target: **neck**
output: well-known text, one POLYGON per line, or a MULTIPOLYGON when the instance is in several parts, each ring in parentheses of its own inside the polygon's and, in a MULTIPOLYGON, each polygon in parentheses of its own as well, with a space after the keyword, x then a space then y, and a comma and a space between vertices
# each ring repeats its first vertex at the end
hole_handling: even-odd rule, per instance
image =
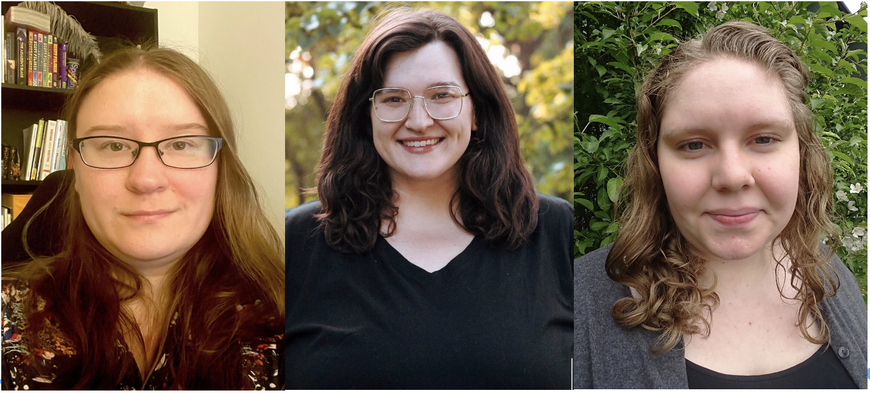
POLYGON ((705 257, 705 271, 701 278, 701 284, 706 287, 712 285, 715 276, 715 291, 721 298, 742 297, 752 297, 779 287, 786 288, 786 280, 790 263, 784 252, 779 244, 770 244, 755 254, 747 258, 739 260, 725 260, 713 257, 705 257), (784 268, 777 268, 777 260, 781 260, 784 268))
POLYGON ((458 183, 455 175, 452 171, 437 179, 427 180, 409 180, 403 177, 397 176, 392 176, 392 186, 397 198, 395 202, 401 209, 406 211, 410 210, 435 211, 450 214, 451 210, 450 203, 458 188, 458 183))

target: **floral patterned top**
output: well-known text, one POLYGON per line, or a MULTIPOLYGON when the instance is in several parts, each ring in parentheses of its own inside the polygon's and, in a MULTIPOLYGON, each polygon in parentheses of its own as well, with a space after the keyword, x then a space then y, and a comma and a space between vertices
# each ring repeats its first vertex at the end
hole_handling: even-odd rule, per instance
MULTIPOLYGON (((33 296, 29 288, 20 281, 2 283, 2 332, 3 336, 2 355, 2 390, 69 389, 58 377, 76 361, 77 351, 56 321, 47 318, 38 330, 37 337, 22 341, 21 333, 28 326, 24 305, 29 296, 33 296)), ((250 387, 256 390, 283 389, 283 334, 263 339, 258 342, 240 344, 242 359, 241 370, 251 382, 250 387)), ((159 356, 159 360, 145 382, 133 360, 129 363, 134 365, 125 372, 120 384, 116 388, 121 390, 154 389, 165 389, 171 386, 173 378, 169 368, 163 367, 171 360, 174 343, 168 338, 159 356)), ((123 341, 119 340, 115 342, 121 356, 133 356, 123 341)), ((170 323, 169 330, 176 328, 177 312, 170 323)), ((44 307, 45 301, 39 296, 36 303, 38 308, 44 307)))

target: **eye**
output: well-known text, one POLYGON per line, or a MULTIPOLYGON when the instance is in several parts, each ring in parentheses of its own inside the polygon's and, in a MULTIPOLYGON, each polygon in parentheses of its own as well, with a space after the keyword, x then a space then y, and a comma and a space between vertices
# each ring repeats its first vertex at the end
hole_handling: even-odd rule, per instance
POLYGON ((702 142, 698 141, 693 141, 685 144, 681 147, 683 148, 690 151, 697 151, 703 149, 704 145, 702 142))
POLYGON ((104 151, 117 152, 131 149, 126 142, 117 140, 110 140, 106 141, 99 145, 99 149, 104 151))
POLYGON ((762 136, 755 138, 755 140, 754 140, 756 144, 770 144, 774 142, 773 138, 769 136, 762 136))
POLYGON ((188 142, 184 141, 175 141, 170 144, 169 148, 173 150, 184 150, 190 147, 191 146, 188 142))

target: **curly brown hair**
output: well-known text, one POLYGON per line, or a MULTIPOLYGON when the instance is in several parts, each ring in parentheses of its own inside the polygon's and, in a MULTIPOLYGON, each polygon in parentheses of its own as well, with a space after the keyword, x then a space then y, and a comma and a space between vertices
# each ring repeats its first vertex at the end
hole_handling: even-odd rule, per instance
POLYGON ((472 135, 469 146, 459 160, 459 186, 451 202, 458 202, 458 211, 452 213, 454 221, 469 233, 483 236, 490 244, 515 250, 537 227, 538 200, 531 176, 524 166, 520 155, 518 129, 513 109, 500 78, 472 33, 455 19, 434 10, 417 10, 401 7, 380 15, 356 52, 328 117, 322 154, 318 168, 317 191, 322 208, 319 218, 329 245, 338 251, 363 253, 373 248, 383 221, 390 229, 382 236, 389 237, 395 231, 395 218, 398 213, 386 164, 377 152, 373 143, 369 98, 375 90, 383 87, 386 68, 393 55, 417 49, 433 41, 442 41, 456 52, 464 79, 468 84, 478 128, 472 135))
MULTIPOLYGON (((808 76, 805 65, 793 51, 758 26, 743 22, 728 22, 710 30, 702 38, 685 42, 664 58, 646 79, 637 96, 637 141, 628 158, 620 208, 620 231, 607 258, 606 271, 611 279, 634 289, 638 296, 619 299, 610 309, 611 317, 619 324, 628 327, 638 326, 661 333, 650 349, 656 354, 673 350, 685 334, 709 334, 709 321, 703 316, 719 304, 714 285, 706 287, 699 283, 705 268, 704 260, 690 251, 690 246, 677 228, 669 211, 658 164, 657 149, 660 122, 669 98, 687 73, 700 64, 724 57, 743 59, 759 66, 780 81, 786 94, 799 140, 800 162, 799 190, 796 208, 789 222, 773 242, 781 245, 790 261, 791 285, 800 301, 799 322, 802 335, 812 343, 825 343, 830 333, 822 317, 818 304, 823 298, 835 295, 839 283, 828 261, 833 255, 833 247, 820 253, 819 244, 826 235, 837 241, 837 236, 829 216, 832 205, 832 172, 828 157, 814 129, 815 119, 806 104, 808 76), (818 323, 820 334, 813 336, 808 330, 813 323, 818 323)), ((776 259, 777 268, 783 268, 782 259, 776 259)))

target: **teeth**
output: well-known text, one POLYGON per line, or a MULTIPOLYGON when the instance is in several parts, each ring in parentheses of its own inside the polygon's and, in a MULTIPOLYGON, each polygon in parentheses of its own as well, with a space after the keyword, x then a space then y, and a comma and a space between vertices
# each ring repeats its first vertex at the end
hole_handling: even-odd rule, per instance
POLYGON ((413 147, 421 147, 433 145, 439 142, 441 140, 436 138, 437 139, 433 139, 422 141, 399 141, 406 146, 413 147))

